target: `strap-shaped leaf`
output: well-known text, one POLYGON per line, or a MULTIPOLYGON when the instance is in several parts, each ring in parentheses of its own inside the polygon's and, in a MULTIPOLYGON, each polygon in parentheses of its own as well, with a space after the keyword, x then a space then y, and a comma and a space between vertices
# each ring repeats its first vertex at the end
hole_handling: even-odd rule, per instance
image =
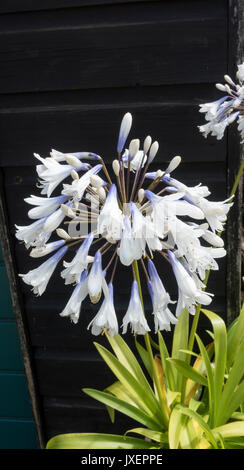
MULTIPOLYGON (((178 319, 178 321, 174 328, 173 340, 172 351, 172 358, 176 359, 185 360, 187 355, 181 351, 188 348, 189 324, 189 312, 184 308, 178 319)), ((181 373, 179 373, 176 368, 174 371, 174 375, 176 387, 176 390, 181 391, 185 381, 181 373)))
POLYGON ((168 435, 165 433, 160 432, 151 430, 152 429, 140 428, 134 428, 129 430, 126 432, 126 436, 129 433, 135 433, 143 436, 153 440, 160 443, 164 444, 164 446, 168 447, 168 435))
POLYGON ((213 447, 217 449, 219 447, 218 446, 217 442, 213 433, 208 425, 200 415, 191 409, 188 408, 181 405, 176 405, 176 409, 181 413, 191 418, 197 422, 202 429, 203 429, 206 436, 209 440, 213 446, 213 447))
POLYGON ((185 362, 179 359, 168 358, 168 361, 170 361, 182 375, 188 378, 189 378, 195 382, 202 385, 207 386, 207 379, 200 373, 196 371, 193 367, 189 365, 185 362))
POLYGON ((127 344, 124 340, 120 335, 116 335, 112 337, 107 335, 108 340, 112 348, 120 363, 124 365, 129 372, 140 382, 148 393, 153 393, 150 385, 138 361, 127 344))
POLYGON ((162 415, 161 410, 154 394, 152 390, 145 390, 144 385, 135 378, 127 369, 112 353, 102 346, 96 343, 94 343, 98 351, 104 360, 120 382, 124 385, 128 392, 137 403, 139 407, 155 419, 159 423, 161 423, 162 415))
POLYGON ((46 448, 49 449, 156 449, 161 447, 155 443, 149 442, 142 439, 131 437, 109 434, 83 433, 71 433, 69 434, 64 434, 58 435, 50 439, 47 444, 46 448))
MULTIPOLYGON (((214 398, 215 402, 219 404, 221 397, 224 384, 225 380, 226 362, 227 354, 227 336, 226 327, 223 319, 214 313, 208 310, 202 309, 202 311, 208 318, 211 322, 213 327, 214 335, 214 349, 215 353, 214 366, 214 391, 215 389, 214 398)), ((217 408, 215 408, 215 416, 214 421, 215 425, 220 424, 217 419, 217 408)))
POLYGON ((244 338, 244 303, 239 314, 239 315, 235 321, 236 322, 233 322, 232 328, 230 327, 228 331, 228 343, 227 358, 227 362, 228 368, 231 366, 235 357, 237 349, 238 348, 240 343, 244 338))
POLYGON ((132 405, 116 397, 109 393, 96 390, 92 389, 82 389, 86 394, 99 401, 107 406, 111 407, 122 413, 126 415, 145 426, 150 427, 158 430, 160 427, 157 422, 156 422, 149 416, 146 413, 132 405))

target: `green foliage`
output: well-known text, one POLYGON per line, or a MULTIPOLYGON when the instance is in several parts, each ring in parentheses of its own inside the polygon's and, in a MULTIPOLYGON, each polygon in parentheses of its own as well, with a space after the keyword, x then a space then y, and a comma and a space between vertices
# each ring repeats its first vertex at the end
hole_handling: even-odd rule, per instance
POLYGON ((195 337, 198 348, 198 353, 189 350, 189 315, 187 311, 183 311, 175 328, 171 353, 167 348, 161 333, 158 334, 158 344, 154 344, 156 350, 152 354, 150 337, 146 338, 146 349, 135 337, 135 344, 138 356, 138 360, 120 334, 111 338, 107 335, 112 352, 96 343, 95 345, 99 353, 115 376, 117 380, 103 391, 84 389, 83 391, 106 406, 112 421, 115 419, 115 412, 123 413, 140 425, 128 431, 122 436, 107 434, 66 434, 53 437, 47 444, 48 449, 60 448, 99 449, 154 449, 158 448, 183 449, 201 449, 244 448, 244 379, 243 375, 244 351, 244 305, 239 315, 227 330, 222 317, 208 310, 201 310, 210 322, 212 329, 209 333, 211 338, 211 343, 205 346, 196 332, 195 337), (128 434, 135 434, 141 438, 128 436, 128 434), (143 366, 139 365, 139 358, 143 366))

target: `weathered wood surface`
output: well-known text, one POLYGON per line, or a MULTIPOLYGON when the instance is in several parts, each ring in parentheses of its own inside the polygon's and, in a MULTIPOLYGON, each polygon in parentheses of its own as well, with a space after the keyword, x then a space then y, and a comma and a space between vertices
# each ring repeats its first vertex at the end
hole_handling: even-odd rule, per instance
MULTIPOLYGON (((28 225, 27 206, 22 199, 30 194, 36 194, 33 151, 47 156, 52 147, 65 152, 87 150, 102 154, 108 164, 113 160, 121 117, 129 110, 135 118, 131 137, 144 138, 148 133, 161 144, 155 167, 163 168, 173 155, 182 155, 183 161, 175 176, 188 184, 207 183, 216 201, 227 197, 227 184, 231 184, 240 154, 232 134, 218 143, 214 138, 204 139, 196 128, 204 120, 198 111, 198 103, 215 100, 220 95, 213 86, 215 81, 220 81, 227 70, 233 75, 237 58, 232 59, 239 40, 236 36, 235 23, 229 24, 229 5, 225 0, 199 1, 109 1, 55 0, 36 2, 23 0, 0 3, 0 140, 0 164, 3 177, 2 190, 5 205, 4 220, 9 236, 11 250, 5 249, 11 271, 12 297, 18 296, 21 307, 16 309, 23 344, 27 346, 31 367, 26 368, 27 375, 38 385, 38 393, 32 389, 34 409, 38 416, 37 425, 43 441, 57 433, 82 431, 124 432, 130 425, 121 415, 112 428, 104 408, 85 396, 80 389, 85 386, 103 389, 113 380, 108 369, 100 360, 92 344, 93 339, 86 327, 96 310, 85 302, 79 325, 72 325, 68 320, 58 317, 67 300, 71 289, 65 289, 59 277, 53 278, 47 291, 41 298, 35 298, 27 286, 19 282, 17 274, 26 272, 39 264, 29 258, 25 249, 15 238, 14 224, 28 225)), ((208 290, 216 293, 212 308, 226 318, 226 300, 229 310, 238 303, 238 290, 234 280, 239 277, 238 251, 232 251, 227 262, 221 259, 219 272, 210 277, 208 290), (227 279, 231 287, 226 289, 227 279)), ((119 290, 115 292, 120 322, 126 308, 130 280, 124 268, 120 276, 119 290)), ((230 216, 230 228, 227 234, 230 246, 238 242, 238 223, 232 231, 239 205, 230 216)), ((150 311, 149 297, 145 295, 146 305, 150 311)), ((202 321, 202 330, 210 326, 202 321)), ((99 338, 99 342, 106 344, 105 338, 99 338)), ((168 274, 166 283, 172 284, 168 274)), ((161 263, 162 276, 165 268, 161 263)), ((239 2, 230 2, 233 7, 239 2)), ((131 345, 134 338, 128 337, 131 345)), ((170 340, 168 332, 165 339, 170 340)))

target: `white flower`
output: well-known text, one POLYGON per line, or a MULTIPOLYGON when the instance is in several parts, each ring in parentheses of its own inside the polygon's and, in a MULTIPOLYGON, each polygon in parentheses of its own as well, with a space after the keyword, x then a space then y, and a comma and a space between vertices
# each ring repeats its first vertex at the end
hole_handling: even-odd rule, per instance
POLYGON ((99 215, 97 223, 98 233, 102 234, 106 239, 113 243, 121 238, 121 233, 123 222, 123 216, 122 212, 119 207, 117 197, 117 188, 113 183, 111 186, 104 205, 99 215))
POLYGON ((88 330, 91 326, 91 331, 93 335, 98 335, 103 332, 107 331, 111 337, 118 333, 118 324, 115 310, 114 306, 113 295, 113 285, 110 283, 108 286, 108 292, 105 296, 102 304, 98 312, 88 326, 88 330))
POLYGON ((39 197, 32 194, 29 198, 25 198, 24 201, 31 205, 38 206, 28 211, 28 214, 29 218, 33 219, 37 219, 45 217, 51 214, 57 209, 64 203, 67 201, 68 197, 66 196, 60 196, 47 198, 43 197, 39 197))
POLYGON ((61 317, 65 317, 69 316, 72 322, 76 324, 77 323, 79 319, 82 302, 86 297, 88 294, 87 277, 88 273, 86 269, 81 275, 80 280, 80 282, 76 285, 70 298, 64 309, 60 314, 61 317))
POLYGON ((137 259, 137 260, 141 258, 142 254, 142 250, 140 244, 139 242, 138 244, 138 239, 134 239, 132 233, 131 223, 129 218, 128 216, 124 216, 124 226, 122 230, 121 240, 120 245, 120 259, 121 263, 127 266, 131 265, 134 260, 137 259))
POLYGON ((166 291, 162 282, 158 274, 154 264, 150 259, 148 263, 148 268, 150 279, 148 282, 148 287, 151 297, 153 305, 153 311, 155 327, 155 333, 161 330, 171 331, 171 323, 176 325, 177 320, 168 308, 168 304, 170 303, 174 304, 175 302, 171 300, 169 295, 166 291))
POLYGON ((45 256, 56 250, 58 248, 59 248, 65 244, 65 240, 59 240, 46 244, 45 244, 42 246, 38 246, 32 249, 30 253, 30 256, 34 258, 37 258, 45 256))
MULTIPOLYGON (((62 208, 57 209, 57 210, 47 217, 43 225, 43 232, 52 232, 59 227, 59 226, 62 222, 66 216, 65 212, 62 209, 62 208)), ((72 204, 70 203, 66 203, 66 206, 68 207, 72 204)))
POLYGON ((178 286, 179 294, 176 312, 177 318, 185 307, 188 309, 191 314, 195 315, 195 309, 197 302, 204 305, 208 305, 212 302, 211 294, 204 293, 197 285, 193 278, 186 269, 183 265, 176 257, 169 249, 168 254, 173 270, 178 286))
MULTIPOLYGON (((17 230, 15 235, 17 239, 24 242, 27 248, 38 242, 43 231, 43 227, 46 220, 46 217, 39 219, 31 224, 27 226, 21 226, 15 225, 15 226, 17 230)), ((50 239, 51 234, 47 234, 45 240, 46 242, 49 237, 50 239)))
MULTIPOLYGON (((130 161, 130 171, 131 171, 135 172, 140 166, 143 168, 147 160, 147 157, 142 150, 138 150, 134 157, 130 161)), ((124 165, 125 168, 128 168, 128 163, 130 155, 128 149, 125 149, 125 151, 123 155, 122 154, 122 158, 124 165)))
POLYGON ((223 224, 226 222, 228 213, 234 202, 228 202, 232 201, 232 197, 229 198, 221 202, 210 201, 204 198, 200 199, 198 206, 204 214, 207 221, 213 232, 222 231, 224 227, 223 224))
MULTIPOLYGON (((35 157, 43 163, 36 166, 36 170, 38 175, 41 179, 39 182, 39 187, 42 188, 41 194, 47 194, 48 197, 50 197, 55 188, 66 178, 70 175, 73 168, 71 165, 61 165, 58 161, 51 157, 45 159, 41 157, 37 154, 34 154, 35 157)), ((88 170, 88 164, 84 163, 80 163, 80 170, 88 170)))
POLYGON ((222 97, 219 99, 215 101, 203 104, 199 104, 200 108, 199 112, 204 113, 206 113, 205 118, 206 120, 210 121, 216 117, 218 111, 221 104, 225 101, 228 96, 229 95, 222 97))
POLYGON ((94 234, 90 233, 83 242, 77 252, 75 256, 71 262, 63 262, 65 269, 61 273, 61 277, 65 280, 65 284, 77 283, 79 282, 81 273, 86 269, 88 265, 91 260, 88 256, 88 253, 93 240, 93 235, 94 234))
POLYGON ((131 202, 130 207, 132 218, 132 235, 134 239, 134 242, 137 246, 138 253, 140 252, 141 256, 145 254, 146 243, 150 251, 153 250, 161 250, 162 246, 158 236, 154 229, 154 224, 150 215, 143 215, 137 207, 135 203, 131 202))
POLYGON ((74 198, 74 201, 76 205, 82 198, 84 194, 87 187, 89 186, 92 175, 96 174, 101 170, 102 166, 103 165, 99 164, 94 167, 93 167, 80 177, 78 180, 76 179, 70 184, 64 184, 63 187, 62 194, 74 198))
POLYGON ((37 268, 30 271, 26 274, 18 274, 22 278, 25 283, 32 286, 34 294, 41 296, 44 292, 51 277, 58 263, 67 251, 67 247, 63 247, 56 252, 53 256, 46 261, 37 268))
POLYGON ((89 273, 88 280, 88 289, 90 297, 92 303, 97 303, 99 300, 101 296, 102 288, 104 284, 104 274, 102 268, 102 257, 100 251, 97 251, 95 255, 93 263, 89 273))
POLYGON ((122 325, 123 329, 123 335, 127 332, 128 325, 130 324, 132 333, 135 334, 140 334, 145 335, 150 329, 147 323, 143 310, 139 294, 138 286, 137 281, 134 280, 132 284, 131 295, 129 305, 126 313, 123 319, 122 325))

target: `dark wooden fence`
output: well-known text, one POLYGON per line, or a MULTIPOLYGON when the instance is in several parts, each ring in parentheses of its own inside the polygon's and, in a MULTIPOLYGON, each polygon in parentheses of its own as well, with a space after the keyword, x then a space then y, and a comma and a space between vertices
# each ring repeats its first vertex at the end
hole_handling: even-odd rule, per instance
MULTIPOLYGON (((241 2, 221 0, 174 0, 152 1, 66 0, 32 1, 23 0, 0 3, 0 160, 2 207, 1 212, 1 230, 5 259, 7 263, 14 307, 19 330, 26 373, 41 447, 47 439, 58 433, 85 431, 124 432, 130 424, 120 415, 112 427, 105 409, 81 393, 83 386, 102 389, 114 379, 98 356, 92 344, 93 339, 86 328, 94 313, 87 305, 77 326, 58 316, 70 294, 57 277, 53 278, 47 291, 41 298, 35 298, 28 287, 20 282, 17 273, 23 273, 36 265, 16 239, 14 224, 23 225, 30 223, 23 198, 35 192, 35 164, 33 151, 47 157, 51 147, 65 152, 87 150, 102 154, 108 164, 114 159, 120 121, 125 112, 130 111, 134 118, 133 136, 143 139, 148 133, 161 144, 156 166, 163 168, 174 155, 182 155, 183 162, 177 173, 178 178, 188 184, 204 183, 208 185, 215 200, 225 199, 241 159, 238 138, 234 129, 219 143, 213 138, 203 139, 196 126, 204 121, 198 110, 198 104, 216 99, 219 95, 214 86, 227 72, 233 76, 242 55, 242 41, 241 36, 242 14, 241 2)), ((229 253, 226 261, 220 261, 221 270, 210 277, 209 289, 216 294, 212 308, 228 320, 236 316, 240 297, 240 225, 239 214, 241 194, 231 212, 226 236, 229 253)), ((129 287, 126 274, 123 269, 117 280, 116 301, 120 319, 126 307, 129 287)), ((105 344, 104 338, 98 339, 105 344)))

